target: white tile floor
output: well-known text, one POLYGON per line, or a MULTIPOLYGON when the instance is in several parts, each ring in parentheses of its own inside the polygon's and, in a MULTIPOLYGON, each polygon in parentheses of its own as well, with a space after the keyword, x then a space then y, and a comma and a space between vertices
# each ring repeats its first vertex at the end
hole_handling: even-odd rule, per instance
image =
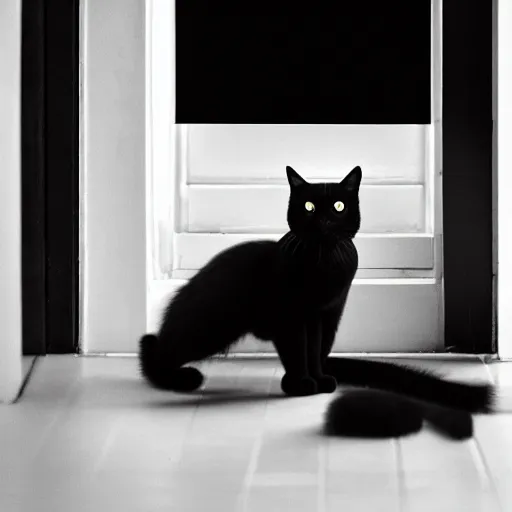
POLYGON ((132 512, 214 512, 264 512, 283 511, 304 512, 415 511, 483 512, 512 511, 512 363, 494 363, 488 367, 479 362, 410 362, 439 368, 450 378, 493 381, 500 387, 499 414, 475 417, 475 438, 464 443, 447 441, 425 428, 421 433, 401 440, 376 441, 323 438, 319 433, 323 413, 331 395, 302 398, 282 398, 279 387, 281 368, 276 361, 222 360, 202 366, 208 377, 204 392, 189 396, 154 391, 139 380, 135 358, 79 358, 71 356, 53 356, 38 360, 29 384, 19 404, 0 408, 0 511, 5 512, 132 512))

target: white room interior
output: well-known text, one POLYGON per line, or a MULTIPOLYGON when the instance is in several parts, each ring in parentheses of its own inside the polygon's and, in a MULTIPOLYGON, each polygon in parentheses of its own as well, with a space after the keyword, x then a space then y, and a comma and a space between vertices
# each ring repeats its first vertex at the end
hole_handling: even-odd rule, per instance
MULTIPOLYGON (((341 349, 419 353, 442 345, 442 275, 438 164, 439 117, 430 129, 424 126, 372 127, 298 127, 288 131, 278 127, 176 127, 173 123, 173 70, 172 3, 166 0, 85 0, 82 6, 82 96, 83 118, 81 140, 81 349, 90 356, 63 355, 39 358, 22 400, 0 409, 0 509, 15 512, 31 511, 152 510, 297 511, 371 510, 497 512, 511 509, 512 443, 512 382, 509 364, 478 357, 425 357, 408 363, 439 371, 448 379, 493 383, 498 390, 496 415, 476 414, 474 438, 458 443, 444 439, 428 428, 409 438, 377 440, 319 438, 318 430, 329 395, 280 400, 279 381, 283 371, 276 360, 229 359, 201 364, 208 378, 204 393, 186 396, 159 393, 141 383, 135 357, 91 357, 99 353, 133 354, 139 334, 155 327, 162 301, 215 252, 240 239, 280 235, 284 192, 283 165, 291 164, 311 179, 338 179, 356 163, 366 169, 362 208, 369 211, 363 234, 357 240, 362 262, 341 349), (393 316, 405 325, 398 338, 392 321, 383 324, 379 332, 366 325, 361 336, 352 333, 364 307, 393 316), (227 151, 232 144, 250 156, 239 174, 240 156, 227 151), (298 163, 288 162, 275 148, 275 138, 298 163), (360 153, 363 141, 374 148, 371 158, 360 153), (271 207, 261 216, 254 214, 262 200, 271 207), (345 148, 329 142, 349 139, 345 148), (302 141, 317 137, 309 148, 302 141), (241 209, 234 191, 243 197, 241 209), (151 79, 157 67, 159 80, 151 79), (225 206, 232 203, 235 216, 225 206)), ((0 403, 12 404, 22 384, 20 220, 20 0, 0 1, 0 153, 4 164, 0 178, 0 403)), ((501 361, 512 358, 512 181, 512 94, 512 2, 498 0, 496 107, 497 135, 496 170, 497 188, 498 348, 501 361)), ((252 339, 243 346, 246 352, 259 350, 252 339)))
MULTIPOLYGON (((173 126, 173 73, 172 2, 159 1, 149 2, 144 23, 144 5, 140 1, 103 3, 91 1, 83 5, 83 59, 82 192, 81 343, 83 352, 134 352, 139 334, 156 326, 163 301, 213 253, 241 239, 278 236, 285 227, 274 219, 286 194, 282 174, 283 158, 271 140, 279 135, 280 144, 293 153, 306 177, 335 179, 360 158, 362 140, 371 144, 379 157, 360 162, 368 170, 363 193, 369 213, 365 228, 357 241, 363 262, 347 314, 344 345, 336 349, 401 352, 435 349, 442 344, 442 292, 440 246, 441 214, 438 200, 440 181, 434 178, 439 152, 437 127, 412 126, 378 127, 298 126, 286 131, 283 127, 224 126, 217 130, 207 126, 173 126), (371 328, 362 338, 350 337, 363 304, 377 310, 384 305, 393 313, 408 307, 409 329, 400 340, 392 326, 383 326, 377 339, 371 328), (244 204, 251 205, 241 213, 239 226, 222 205, 234 200, 234 191, 242 192, 244 204), (261 221, 254 217, 254 203, 263 200, 272 205, 261 221), (228 152, 230 144, 251 155, 238 173, 239 153, 228 152), (121 9, 117 28, 106 22, 106 13, 114 13, 121 9), (297 144, 316 133, 317 143, 297 150, 297 144), (349 137, 346 147, 324 143, 349 137), (405 151, 398 154, 395 148, 406 140, 405 151), (216 165, 206 168, 204 158, 211 159, 216 165), (151 79, 156 65, 160 80, 151 79), (388 217, 380 215, 389 206, 388 217), (116 29, 117 38, 107 37, 116 29), (126 61, 127 54, 138 57, 126 61), (261 143, 267 151, 257 151, 261 143), (387 144, 378 143, 384 135, 387 144)), ((507 33, 501 32, 498 39, 497 103, 498 141, 506 140, 511 108, 506 93, 511 74, 506 51, 510 46, 507 33)), ((511 158, 508 144, 498 142, 496 159, 499 188, 497 217, 504 218, 509 214, 507 163, 511 158)), ((506 285, 509 267, 500 264, 498 311, 506 310, 512 288, 506 285)), ((500 262, 508 260, 508 233, 505 220, 500 222, 497 240, 500 262)), ((5 150, 15 151, 16 132, 5 128, 5 150)), ((16 73, 3 75, 4 90, 16 88, 16 73)), ((15 24, 9 23, 4 51, 16 40, 15 24)), ((505 334, 500 341, 500 357, 510 357, 505 334)), ((499 332, 508 333, 507 315, 500 314, 499 332)), ((4 108, 14 116, 16 103, 4 100, 4 108)), ((242 348, 249 351, 262 349, 250 339, 242 348)), ((17 208, 10 192, 3 207, 17 208)), ((500 9, 499 25, 505 22, 506 6, 500 9)), ((4 6, 14 16, 16 3, 4 6)), ((19 350, 5 349, 17 360, 19 350)), ((15 228, 3 232, 16 237, 15 228)), ((16 363, 7 366, 17 375, 16 363)), ((13 152, 12 168, 19 166, 13 152)), ((16 59, 6 61, 16 69, 16 59)), ((439 78, 434 62, 434 78, 439 78)), ((435 99, 436 82, 432 88, 435 99)))

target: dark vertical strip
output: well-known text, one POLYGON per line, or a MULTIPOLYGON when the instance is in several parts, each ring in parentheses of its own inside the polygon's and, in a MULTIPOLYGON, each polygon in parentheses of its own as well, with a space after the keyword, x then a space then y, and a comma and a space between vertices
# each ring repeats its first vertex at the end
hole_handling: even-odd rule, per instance
POLYGON ((445 329, 446 348, 450 350, 469 353, 495 353, 492 332, 493 305, 492 274, 492 17, 492 3, 475 0, 451 0, 444 2, 443 10, 443 195, 444 241, 445 329))
POLYGON ((79 75, 79 9, 78 0, 45 0, 46 64, 46 194, 47 208, 46 212, 47 272, 47 348, 50 353, 63 353, 76 351, 78 344, 78 181, 79 75))
POLYGON ((493 284, 493 309, 492 313, 493 321, 493 331, 492 335, 493 351, 495 354, 499 351, 497 335, 498 331, 498 301, 497 280, 498 258, 498 192, 497 169, 497 103, 498 99, 497 88, 497 39, 498 35, 497 31, 498 23, 498 0, 492 0, 492 116, 493 122, 492 145, 492 203, 493 207, 492 212, 492 262, 493 284))
POLYGON ((45 242, 45 95, 45 69, 44 4, 38 0, 24 0, 22 6, 22 65, 21 120, 22 170, 22 299, 23 321, 23 353, 27 355, 39 355, 46 353, 46 327, 45 242))

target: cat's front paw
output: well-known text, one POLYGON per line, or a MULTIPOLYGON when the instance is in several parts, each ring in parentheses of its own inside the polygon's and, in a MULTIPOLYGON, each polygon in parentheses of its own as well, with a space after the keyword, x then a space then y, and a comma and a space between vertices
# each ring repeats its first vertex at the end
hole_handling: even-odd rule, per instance
POLYGON ((315 378, 319 394, 320 393, 333 393, 337 388, 337 382, 334 376, 328 375, 324 375, 315 378))
POLYGON ((298 378, 290 377, 286 373, 281 380, 281 387, 284 393, 290 396, 304 396, 313 395, 318 393, 318 389, 317 384, 314 380, 308 377, 298 378))

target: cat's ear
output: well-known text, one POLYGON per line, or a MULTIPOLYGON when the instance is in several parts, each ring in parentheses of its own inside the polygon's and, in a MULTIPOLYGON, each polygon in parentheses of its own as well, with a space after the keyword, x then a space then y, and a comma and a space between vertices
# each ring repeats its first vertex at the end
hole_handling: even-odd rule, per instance
POLYGON ((362 172, 360 166, 356 166, 340 183, 346 191, 353 193, 358 193, 360 185, 362 178, 362 172))
POLYGON ((288 166, 287 165, 286 169, 288 180, 289 183, 291 188, 300 187, 298 186, 306 185, 307 183, 292 167, 288 166))

